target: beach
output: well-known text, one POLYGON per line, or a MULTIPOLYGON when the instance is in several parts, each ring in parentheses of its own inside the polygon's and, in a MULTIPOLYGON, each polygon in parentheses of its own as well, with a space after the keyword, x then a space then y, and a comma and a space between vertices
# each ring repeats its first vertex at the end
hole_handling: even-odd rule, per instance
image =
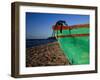
POLYGON ((59 44, 56 40, 55 42, 51 42, 46 44, 35 46, 34 46, 30 48, 26 48, 26 67, 30 67, 41 66, 52 66, 65 65, 69 65, 69 61, 68 60, 65 56, 59 45, 59 44))

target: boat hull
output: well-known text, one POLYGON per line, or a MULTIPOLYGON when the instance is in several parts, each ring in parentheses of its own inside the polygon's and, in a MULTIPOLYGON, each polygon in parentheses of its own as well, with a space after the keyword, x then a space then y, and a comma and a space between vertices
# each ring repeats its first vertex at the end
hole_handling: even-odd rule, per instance
POLYGON ((70 28, 71 27, 62 30, 62 34, 61 31, 58 29, 59 30, 55 29, 55 35, 58 41, 60 46, 66 57, 67 59, 68 57, 69 62, 72 64, 89 64, 89 26, 87 25, 88 26, 78 27, 74 28, 76 27, 70 28))

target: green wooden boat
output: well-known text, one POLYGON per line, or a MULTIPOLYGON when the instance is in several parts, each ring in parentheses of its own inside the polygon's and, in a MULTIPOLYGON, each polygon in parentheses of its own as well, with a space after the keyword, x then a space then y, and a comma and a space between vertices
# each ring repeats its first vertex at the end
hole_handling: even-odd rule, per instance
POLYGON ((53 27, 53 36, 57 38, 55 39, 57 39, 60 46, 66 57, 69 60, 70 64, 89 64, 89 24, 82 24, 78 25, 68 26, 65 21, 59 20, 61 21, 56 22, 56 23, 53 27))

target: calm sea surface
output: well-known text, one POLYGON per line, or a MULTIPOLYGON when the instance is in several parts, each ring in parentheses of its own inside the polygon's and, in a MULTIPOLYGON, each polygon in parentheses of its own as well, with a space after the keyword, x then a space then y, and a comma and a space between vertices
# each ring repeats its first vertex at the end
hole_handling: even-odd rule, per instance
POLYGON ((26 48, 28 48, 40 45, 49 43, 50 42, 54 42, 58 40, 55 39, 26 39, 26 48))

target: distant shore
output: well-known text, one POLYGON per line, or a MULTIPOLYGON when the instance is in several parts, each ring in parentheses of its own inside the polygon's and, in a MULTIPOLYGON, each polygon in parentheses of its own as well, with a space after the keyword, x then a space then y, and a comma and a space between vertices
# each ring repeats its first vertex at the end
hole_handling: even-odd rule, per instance
POLYGON ((65 56, 62 50, 61 50, 57 41, 53 42, 51 42, 43 45, 31 47, 32 48, 27 48, 26 51, 26 67, 30 67, 41 66, 50 66, 65 65, 69 65, 69 61, 68 60, 65 56))
POLYGON ((26 39, 26 48, 30 48, 36 46, 44 45, 49 43, 56 42, 58 40, 56 39, 49 38, 45 39, 26 39))

